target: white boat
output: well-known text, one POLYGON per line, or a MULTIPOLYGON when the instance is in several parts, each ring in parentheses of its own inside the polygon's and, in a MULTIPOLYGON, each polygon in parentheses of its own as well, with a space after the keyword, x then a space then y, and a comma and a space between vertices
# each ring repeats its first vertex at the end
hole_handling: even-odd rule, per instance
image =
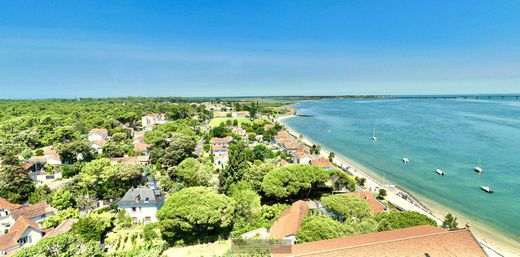
POLYGON ((488 193, 493 193, 493 190, 488 186, 481 186, 480 188, 484 191, 488 193))
POLYGON ((445 172, 439 169, 436 169, 435 171, 438 175, 445 176, 446 175, 445 172))
POLYGON ((408 158, 404 157, 402 160, 402 161, 405 165, 409 163, 410 162, 408 158))
POLYGON ((474 168, 475 172, 482 173, 483 171, 483 170, 480 166, 479 164, 478 166, 477 166, 474 168))
POLYGON ((375 135, 375 127, 373 130, 373 135, 371 139, 374 141, 378 140, 377 139, 377 137, 375 135))

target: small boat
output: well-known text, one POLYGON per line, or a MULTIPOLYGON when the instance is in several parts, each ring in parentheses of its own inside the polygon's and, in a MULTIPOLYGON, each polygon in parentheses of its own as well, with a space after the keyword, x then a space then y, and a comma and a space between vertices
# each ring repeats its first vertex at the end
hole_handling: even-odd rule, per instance
POLYGON ((479 164, 478 166, 477 166, 474 168, 475 172, 480 173, 484 172, 483 171, 483 170, 480 166, 479 164))
POLYGON ((435 171, 438 175, 443 176, 447 175, 445 173, 445 172, 439 169, 436 169, 435 171))
POLYGON ((409 163, 410 162, 408 158, 404 157, 402 160, 402 161, 405 165, 409 163))
POLYGON ((481 186, 480 188, 484 191, 488 193, 493 193, 493 190, 488 186, 481 186))
POLYGON ((377 137, 375 135, 375 127, 373 130, 373 135, 371 139, 374 141, 377 141, 377 137))

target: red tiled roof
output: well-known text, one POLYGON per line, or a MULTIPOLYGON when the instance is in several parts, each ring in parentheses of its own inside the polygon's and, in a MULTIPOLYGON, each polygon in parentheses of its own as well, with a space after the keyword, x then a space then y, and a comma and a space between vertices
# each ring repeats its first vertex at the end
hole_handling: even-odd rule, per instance
POLYGON ((96 140, 98 141, 94 141, 93 144, 100 146, 103 146, 106 142, 106 140, 96 140))
POLYGON ((9 210, 17 209, 23 206, 20 206, 22 205, 12 203, 1 197, 0 198, 0 209, 9 210))
POLYGON ((27 170, 31 169, 34 165, 34 163, 27 162, 22 165, 22 169, 27 170))
POLYGON ((321 159, 315 159, 311 160, 311 165, 314 166, 322 168, 330 168, 332 166, 329 160, 324 158, 319 158, 321 159))
POLYGON ((274 223, 270 229, 270 237, 277 239, 282 239, 287 236, 294 235, 299 231, 301 223, 306 216, 308 212, 308 205, 304 201, 300 200, 293 203, 292 206, 283 212, 278 220, 274 222, 274 223))
POLYGON ((419 226, 395 230, 358 235, 342 238, 318 241, 300 244, 292 246, 289 253, 277 253, 273 252, 273 256, 277 257, 288 256, 309 256, 332 257, 360 257, 383 256, 390 257, 413 256, 447 256, 470 257, 485 257, 486 255, 481 247, 468 229, 449 231, 428 225, 419 226))
POLYGON ((286 131, 279 131, 277 135, 278 138, 287 138, 289 137, 289 133, 286 131))
POLYGON ((353 192, 346 194, 349 195, 353 195, 357 196, 362 199, 366 200, 369 205, 371 208, 371 214, 374 215, 380 212, 382 212, 386 210, 386 206, 379 202, 372 193, 368 191, 363 191, 365 192, 353 192))
POLYGON ((225 151, 226 149, 224 146, 220 145, 216 145, 212 147, 213 151, 225 151))
POLYGON ((54 211, 54 208, 53 208, 46 203, 44 202, 40 202, 40 203, 24 206, 21 207, 17 209, 11 211, 11 216, 15 219, 19 218, 20 217, 25 217, 31 219, 54 211))
POLYGON ((282 167, 290 164, 290 163, 283 159, 281 159, 280 163, 280 167, 281 165, 282 167))
POLYGON ((229 143, 233 140, 232 139, 231 137, 226 137, 224 138, 212 138, 210 141, 211 144, 222 143, 229 143))
POLYGON ((5 250, 9 248, 13 247, 17 245, 21 235, 30 227, 41 231, 40 229, 40 225, 37 223, 25 217, 20 217, 18 218, 17 218, 14 224, 11 228, 7 234, 3 235, 0 236, 0 250, 5 250))
POLYGON ((141 143, 137 143, 135 144, 134 145, 134 150, 138 152, 143 152, 148 150, 150 146, 149 144, 141 143))

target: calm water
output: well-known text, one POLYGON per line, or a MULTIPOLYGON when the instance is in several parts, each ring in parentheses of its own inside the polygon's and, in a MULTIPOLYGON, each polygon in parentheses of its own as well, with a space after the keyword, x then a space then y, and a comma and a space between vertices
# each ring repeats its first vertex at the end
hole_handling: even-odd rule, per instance
POLYGON ((283 121, 290 127, 332 150, 357 162, 393 183, 463 214, 478 222, 492 225, 520 241, 520 101, 438 100, 325 100, 298 102, 295 107, 300 115, 308 115, 312 117, 295 117, 283 121), (495 194, 487 194, 480 190, 480 185, 490 185, 494 190, 495 194), (475 173, 473 169, 479 161, 484 170, 482 174, 475 173), (444 170, 447 175, 443 177, 439 176, 433 171, 437 168, 444 170), (400 160, 404 157, 410 158, 409 166, 404 166, 400 160), (377 142, 370 141, 375 127, 377 142))

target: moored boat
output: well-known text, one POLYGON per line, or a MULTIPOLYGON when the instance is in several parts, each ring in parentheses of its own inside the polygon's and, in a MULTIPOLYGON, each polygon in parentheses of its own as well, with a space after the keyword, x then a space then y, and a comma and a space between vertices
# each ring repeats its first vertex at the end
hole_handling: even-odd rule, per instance
POLYGON ((435 171, 438 175, 443 176, 447 175, 446 174, 445 172, 439 169, 436 169, 435 171))
POLYGON ((484 191, 488 193, 493 193, 493 190, 488 186, 481 186, 480 188, 484 191))
POLYGON ((410 162, 408 158, 404 157, 402 160, 402 161, 404 164, 408 164, 410 162))

